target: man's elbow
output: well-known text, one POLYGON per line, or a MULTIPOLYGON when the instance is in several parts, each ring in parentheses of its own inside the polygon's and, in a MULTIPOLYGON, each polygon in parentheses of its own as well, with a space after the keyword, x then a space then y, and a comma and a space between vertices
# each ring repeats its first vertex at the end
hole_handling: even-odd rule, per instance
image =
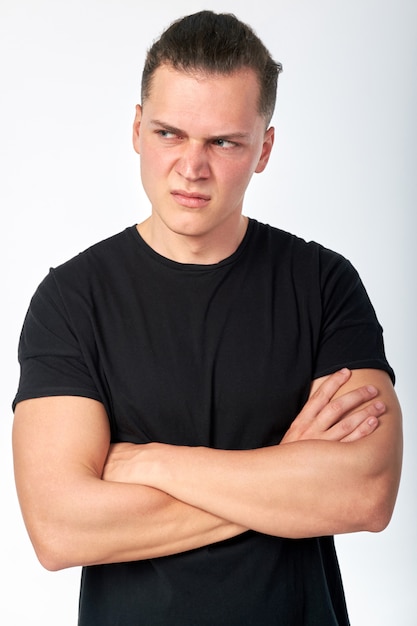
POLYGON ((390 479, 381 479, 379 485, 374 483, 370 488, 371 493, 367 499, 367 504, 364 508, 364 521, 363 519, 364 530, 377 533, 386 529, 390 522, 393 514, 398 490, 398 481, 390 479))
POLYGON ((69 562, 67 554, 62 554, 46 549, 42 549, 42 550, 35 548, 36 555, 41 565, 47 570, 51 572, 54 572, 76 566, 76 563, 69 562))
POLYGON ((363 497, 364 507, 364 529, 373 532, 381 532, 387 527, 391 520, 395 506, 400 483, 402 466, 402 439, 401 426, 393 431, 388 443, 385 444, 385 453, 382 445, 378 455, 372 454, 367 455, 368 464, 359 481, 364 485, 363 497))
POLYGON ((54 555, 49 555, 48 553, 38 552, 37 556, 40 563, 47 571, 54 572, 59 571, 64 569, 70 567, 70 565, 66 565, 63 560, 61 560, 54 555))
POLYGON ((29 535, 36 555, 41 565, 47 570, 52 572, 62 570, 77 565, 76 561, 71 559, 71 554, 69 547, 72 543, 68 537, 64 537, 63 533, 58 533, 56 529, 44 528, 41 530, 30 529, 29 535))
POLYGON ((394 508, 384 505, 374 507, 368 517, 365 521, 364 526, 367 531, 376 533, 381 532, 386 529, 390 522, 394 508))

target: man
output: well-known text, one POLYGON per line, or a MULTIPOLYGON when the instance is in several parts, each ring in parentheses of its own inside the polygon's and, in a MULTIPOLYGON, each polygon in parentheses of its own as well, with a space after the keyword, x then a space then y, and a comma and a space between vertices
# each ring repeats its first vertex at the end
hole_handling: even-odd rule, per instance
POLYGON ((392 385, 393 373, 385 358, 380 327, 356 271, 338 254, 242 216, 242 204, 251 175, 265 170, 273 145, 274 130, 271 126, 279 67, 253 32, 234 17, 205 11, 176 21, 150 49, 142 78, 142 105, 137 107, 132 141, 140 157, 142 182, 153 207, 148 220, 96 245, 50 273, 37 290, 26 318, 20 343, 21 379, 15 402, 14 445, 16 480, 25 523, 41 563, 50 570, 83 565, 79 625, 207 625, 211 626, 349 624, 332 535, 363 530, 380 531, 389 523, 398 489, 401 463, 400 411, 392 385))

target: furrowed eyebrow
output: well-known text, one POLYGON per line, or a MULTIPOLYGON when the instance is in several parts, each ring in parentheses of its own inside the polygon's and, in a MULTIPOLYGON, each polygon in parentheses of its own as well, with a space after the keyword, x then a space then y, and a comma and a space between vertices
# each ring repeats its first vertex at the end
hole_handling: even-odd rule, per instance
POLYGON ((249 138, 249 133, 236 132, 234 133, 227 133, 212 137, 211 140, 217 140, 221 139, 233 141, 240 140, 245 140, 249 138))
POLYGON ((185 131, 182 131, 181 129, 171 126, 171 125, 159 120, 151 120, 151 125, 155 127, 158 127, 162 128, 167 131, 177 135, 182 136, 186 135, 185 131))
MULTIPOLYGON (((222 139, 227 140, 233 141, 240 140, 247 140, 250 135, 249 133, 239 132, 233 132, 229 133, 221 134, 206 138, 207 141, 214 141, 222 139)), ((159 127, 169 132, 182 137, 187 136, 186 132, 180 129, 160 120, 155 119, 150 121, 151 125, 155 127, 159 127)))

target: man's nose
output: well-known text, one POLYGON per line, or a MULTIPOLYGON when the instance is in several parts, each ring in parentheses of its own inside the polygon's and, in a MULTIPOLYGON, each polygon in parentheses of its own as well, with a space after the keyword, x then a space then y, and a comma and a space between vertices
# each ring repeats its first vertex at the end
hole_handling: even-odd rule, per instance
POLYGON ((196 142, 188 142, 183 148, 181 156, 178 160, 176 170, 180 175, 188 180, 193 181, 203 178, 208 178, 210 171, 206 146, 200 144, 196 142))

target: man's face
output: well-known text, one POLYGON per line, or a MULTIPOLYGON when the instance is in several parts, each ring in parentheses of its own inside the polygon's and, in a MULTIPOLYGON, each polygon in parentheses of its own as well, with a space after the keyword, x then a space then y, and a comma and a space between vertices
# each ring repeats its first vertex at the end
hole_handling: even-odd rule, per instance
POLYGON ((176 70, 169 66, 161 66, 154 73, 150 94, 142 108, 138 106, 134 127, 134 146, 141 158, 141 175, 144 188, 151 202, 153 226, 159 228, 159 232, 197 237, 223 235, 233 231, 240 222, 244 194, 253 173, 263 171, 267 163, 273 143, 273 129, 265 130, 265 120, 257 111, 259 88, 255 73, 249 69, 242 69, 228 76, 220 75, 189 74, 176 70))

